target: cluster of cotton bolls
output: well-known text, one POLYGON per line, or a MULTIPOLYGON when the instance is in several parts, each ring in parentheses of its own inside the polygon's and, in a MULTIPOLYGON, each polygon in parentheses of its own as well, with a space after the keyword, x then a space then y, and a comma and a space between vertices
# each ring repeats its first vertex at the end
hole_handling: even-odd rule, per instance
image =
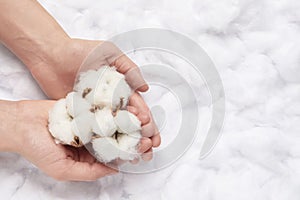
POLYGON ((49 130, 57 143, 71 145, 76 147, 80 147, 84 145, 91 144, 95 155, 99 161, 107 163, 117 159, 128 160, 132 160, 138 155, 137 146, 141 137, 141 123, 135 115, 126 110, 126 106, 131 93, 131 89, 127 83, 124 75, 116 71, 115 67, 104 66, 97 70, 90 70, 80 74, 79 78, 74 87, 74 91, 69 93, 66 97, 57 101, 53 108, 49 113, 49 130))

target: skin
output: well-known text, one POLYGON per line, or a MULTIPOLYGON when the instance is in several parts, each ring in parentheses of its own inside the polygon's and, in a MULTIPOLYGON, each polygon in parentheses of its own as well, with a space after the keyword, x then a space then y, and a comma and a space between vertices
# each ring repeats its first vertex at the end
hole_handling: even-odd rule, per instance
MULTIPOLYGON (((31 0, 0 0, 0 41, 15 54, 27 67, 44 92, 52 99, 58 99, 63 97, 72 90, 76 75, 83 61, 95 47, 104 42, 70 38, 58 24, 40 5, 37 1, 31 0)), ((101 177, 118 172, 101 164, 96 162, 94 158, 83 148, 74 148, 55 144, 47 128, 48 112, 56 101, 41 100, 43 101, 19 101, 15 102, 7 101, 0 101, 0 121, 1 125, 0 132, 0 151, 14 152, 20 154, 34 164, 48 175, 58 180, 65 180, 86 181, 95 180, 101 177)), ((148 86, 145 82, 140 74, 136 73, 134 77, 126 81, 131 85, 138 85, 135 92, 129 100, 128 110, 136 115, 142 123, 142 133, 145 137, 142 138, 139 146, 139 151, 144 153, 142 157, 145 161, 152 158, 152 147, 156 147, 160 145, 160 136, 149 109, 144 101, 138 92, 144 92, 148 90, 148 86)), ((138 68, 127 56, 119 54, 119 50, 115 49, 108 53, 113 59, 108 64, 115 65, 118 71, 126 75, 130 71, 138 68)))

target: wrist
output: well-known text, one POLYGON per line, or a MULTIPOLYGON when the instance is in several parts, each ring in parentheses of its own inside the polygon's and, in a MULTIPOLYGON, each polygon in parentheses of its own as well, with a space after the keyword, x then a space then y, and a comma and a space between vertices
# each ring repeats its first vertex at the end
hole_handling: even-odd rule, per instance
POLYGON ((23 62, 31 72, 42 71, 49 70, 47 66, 52 66, 53 68, 57 67, 57 69, 60 65, 59 64, 63 62, 65 58, 62 56, 66 53, 66 49, 69 45, 70 47, 71 39, 67 36, 63 34, 61 35, 53 36, 52 39, 47 39, 39 41, 36 44, 29 47, 32 51, 27 53, 25 50, 22 55, 20 57, 23 62))
POLYGON ((18 102, 10 101, 0 101, 0 151, 3 152, 17 152, 17 146, 19 146, 19 144, 20 138, 16 127, 18 120, 17 112, 18 102))
MULTIPOLYGON (((49 97, 53 99, 58 99, 64 97, 68 92, 72 91, 74 82, 78 71, 83 61, 93 48, 98 45, 101 41, 94 41, 75 39, 68 38, 61 40, 60 44, 56 45, 57 49, 53 52, 49 54, 37 63, 29 63, 28 67, 41 88, 46 94, 49 97)), ((53 48, 48 46, 46 48, 53 48)))

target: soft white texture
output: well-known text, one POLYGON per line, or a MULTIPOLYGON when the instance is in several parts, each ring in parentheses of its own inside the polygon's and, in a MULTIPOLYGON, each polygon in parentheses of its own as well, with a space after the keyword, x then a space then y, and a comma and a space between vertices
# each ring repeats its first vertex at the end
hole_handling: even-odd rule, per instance
POLYGON ((82 72, 79 75, 79 77, 74 87, 74 90, 81 94, 82 94, 85 89, 88 88, 94 88, 97 83, 99 76, 102 72, 101 68, 100 70, 96 71, 97 70, 90 70, 82 72))
POLYGON ((92 145, 97 157, 100 161, 105 162, 105 163, 110 162, 115 159, 119 157, 119 149, 118 144, 116 140, 110 137, 105 137, 103 138, 97 138, 92 141, 92 145))
POLYGON ((93 133, 92 130, 92 123, 94 119, 94 114, 87 112, 88 113, 83 113, 72 120, 71 125, 72 125, 72 129, 75 135, 78 136, 82 143, 84 145, 90 142, 92 138, 93 133))
POLYGON ((111 109, 106 107, 100 110, 99 110, 95 113, 95 117, 94 122, 92 128, 93 132, 98 135, 103 136, 111 136, 117 131, 117 127, 115 123, 113 118, 111 109))
POLYGON ((140 132, 135 132, 130 134, 123 134, 121 135, 117 138, 120 151, 119 153, 119 157, 124 160, 132 160, 138 156, 137 151, 137 146, 140 140, 141 136, 140 132))
POLYGON ((92 141, 92 145, 96 155, 99 160, 106 163, 110 162, 118 158, 122 159, 123 160, 131 160, 135 159, 138 155, 137 150, 137 146, 140 140, 141 136, 142 135, 138 132, 134 132, 136 133, 131 133, 130 135, 126 134, 122 134, 118 135, 117 139, 110 137, 97 138, 92 141))
POLYGON ((94 103, 96 104, 100 104, 111 105, 111 107, 115 109, 119 104, 120 106, 120 101, 122 101, 122 108, 127 105, 128 99, 130 95, 131 91, 131 90, 127 83, 126 83, 124 75, 123 75, 119 73, 115 73, 115 69, 111 67, 106 67, 106 68, 98 83, 98 87, 95 88, 95 96, 94 103))
POLYGON ((123 110, 120 111, 116 113, 118 114, 114 117, 114 121, 117 127, 118 127, 118 131, 122 133, 132 133, 141 130, 141 123, 134 114, 131 113, 127 111, 123 110))
POLYGON ((74 142, 74 136, 75 136, 73 132, 71 122, 71 118, 67 112, 65 99, 60 99, 60 100, 56 102, 52 110, 50 111, 49 116, 49 130, 52 135, 57 139, 57 142, 71 145, 72 142, 74 142))
POLYGON ((62 143, 77 146, 86 145, 91 142, 93 147, 94 152, 99 160, 103 162, 108 162, 120 158, 124 160, 132 160, 138 155, 136 147, 141 136, 141 123, 136 116, 124 110, 119 109, 126 107, 131 90, 125 79, 124 75, 120 74, 114 67, 104 66, 97 70, 91 70, 81 73, 79 79, 75 85, 75 91, 68 94, 65 99, 58 101, 53 108, 54 110, 49 113, 50 117, 49 124, 50 131, 53 137, 62 143), (112 148, 117 148, 120 153, 115 153, 112 148), (109 145, 108 141, 112 142, 113 146, 109 145), (132 133, 135 137, 129 137, 132 133), (115 119, 112 115, 116 115, 115 119), (94 142, 95 138, 98 141, 94 142), (53 119, 58 121, 53 121, 53 119), (62 120, 61 122, 57 120, 62 120))
POLYGON ((93 141, 93 147, 98 158, 102 158, 100 160, 105 162, 109 162, 115 159, 120 158, 124 160, 132 160, 138 156, 137 147, 141 137, 141 132, 140 134, 141 127, 141 123, 136 116, 131 113, 127 111, 122 110, 118 111, 116 117, 112 118, 111 110, 107 108, 103 108, 105 109, 100 110, 95 113, 96 117, 99 121, 96 128, 92 131, 99 130, 101 134, 97 133, 105 138, 102 139, 109 138, 108 142, 114 140, 113 144, 114 148, 118 148, 119 154, 107 155, 104 154, 109 153, 109 151, 105 151, 99 152, 105 147, 97 147, 97 145, 104 145, 105 142, 103 141, 95 143, 93 141), (113 135, 118 129, 117 136, 113 135), (106 137, 111 136, 113 137, 106 137), (112 156, 115 155, 115 157, 112 156))
POLYGON ((91 104, 100 105, 110 105, 114 109, 118 108, 122 104, 122 108, 127 105, 128 99, 131 93, 131 90, 127 83, 126 83, 124 75, 120 74, 121 73, 116 73, 116 69, 113 67, 107 66, 103 66, 97 70, 88 70, 90 71, 80 73, 79 82, 75 86, 75 90, 79 92, 79 93, 83 93, 85 89, 90 88, 91 90, 85 97, 91 104), (122 103, 120 102, 122 98, 122 103))
POLYGON ((83 113, 87 113, 91 107, 91 106, 86 100, 82 98, 82 94, 80 94, 76 92, 71 92, 66 96, 66 100, 67 112, 73 117, 75 117, 83 113))

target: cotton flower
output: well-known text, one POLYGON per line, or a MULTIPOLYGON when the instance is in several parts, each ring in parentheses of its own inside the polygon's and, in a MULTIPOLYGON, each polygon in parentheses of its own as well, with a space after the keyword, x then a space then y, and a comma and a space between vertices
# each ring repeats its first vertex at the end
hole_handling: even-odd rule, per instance
POLYGON ((132 133, 141 130, 141 122, 137 119, 135 115, 127 111, 123 110, 122 110, 118 112, 114 118, 114 121, 118 128, 118 132, 123 133, 132 133))
POLYGON ((88 70, 87 72, 81 73, 74 87, 74 91, 69 93, 66 97, 66 99, 62 99, 57 102, 49 114, 49 131, 58 143, 71 145, 76 147, 91 144, 94 154, 99 161, 107 163, 117 159, 128 160, 133 160, 138 156, 137 147, 141 137, 141 123, 135 115, 125 110, 129 98, 131 94, 131 89, 127 83, 123 74, 119 74, 114 67, 104 66, 97 70, 88 70))
POLYGON ((111 109, 110 109, 106 107, 96 112, 95 113, 95 121, 93 124, 93 132, 98 135, 101 136, 105 137, 106 136, 111 136, 117 131, 117 127, 114 121, 111 109))
POLYGON ((88 112, 91 108, 91 107, 90 103, 83 98, 82 98, 80 94, 76 92, 70 92, 66 97, 66 102, 67 110, 68 114, 74 118, 76 116, 80 115, 80 114, 88 112))
POLYGON ((122 108, 126 105, 129 97, 131 93, 131 89, 125 80, 125 75, 118 73, 114 67, 105 66, 97 70, 90 70, 80 75, 79 82, 76 84, 74 89, 84 97, 91 104, 102 106, 109 106, 114 110, 122 108))
POLYGON ((49 130, 52 135, 55 139, 56 143, 60 143, 65 144, 76 146, 81 146, 81 142, 79 140, 78 136, 75 135, 73 131, 71 123, 72 119, 70 115, 67 112, 65 99, 59 99, 61 100, 57 101, 52 110, 50 111, 49 116, 49 130))
POLYGON ((97 138, 92 141, 92 145, 95 152, 96 157, 102 162, 106 162, 105 163, 112 161, 117 158, 119 157, 119 149, 117 141, 111 137, 105 137, 103 138, 97 138))

